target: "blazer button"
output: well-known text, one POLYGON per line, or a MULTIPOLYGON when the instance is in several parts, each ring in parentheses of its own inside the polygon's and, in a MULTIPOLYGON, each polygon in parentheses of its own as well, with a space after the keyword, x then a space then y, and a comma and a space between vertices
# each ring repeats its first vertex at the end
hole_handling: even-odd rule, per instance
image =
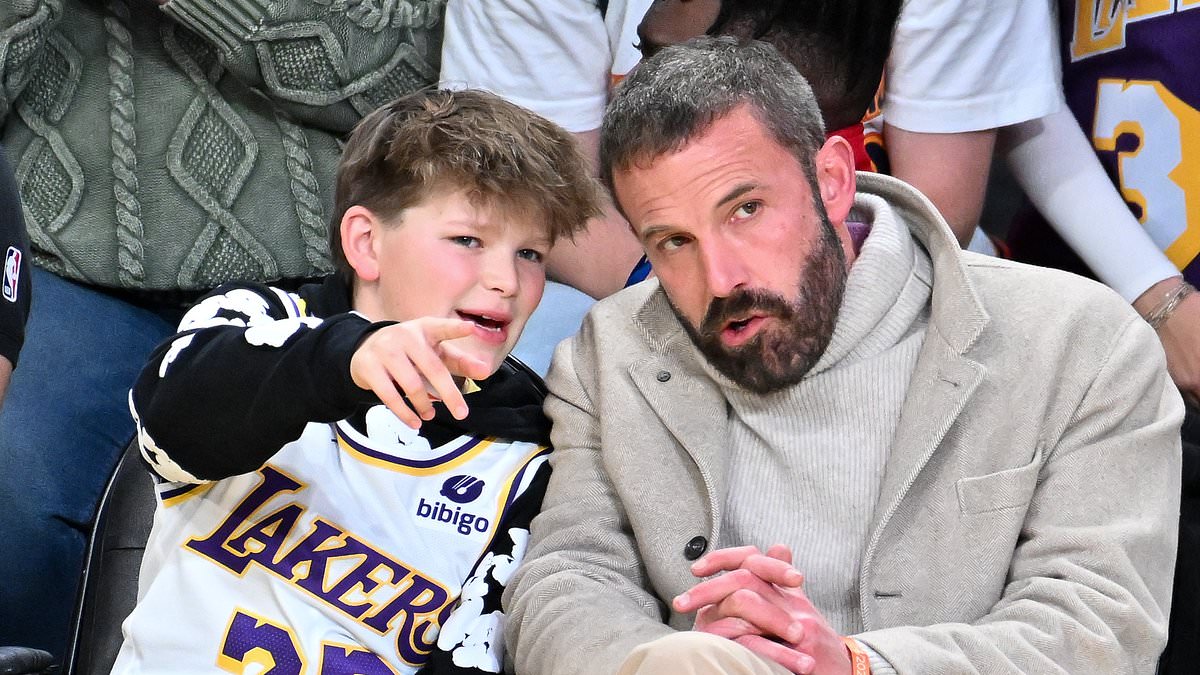
POLYGON ((664 370, 658 372, 656 377, 659 382, 666 382, 670 380, 672 376, 669 371, 664 370))
POLYGON ((701 536, 695 536, 685 545, 684 552, 685 558, 693 561, 698 559, 706 551, 708 544, 707 538, 701 536))

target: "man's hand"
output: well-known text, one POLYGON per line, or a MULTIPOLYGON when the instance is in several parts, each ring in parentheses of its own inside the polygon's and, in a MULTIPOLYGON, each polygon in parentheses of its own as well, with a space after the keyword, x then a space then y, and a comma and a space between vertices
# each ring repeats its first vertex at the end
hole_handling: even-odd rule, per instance
POLYGON ((752 546, 716 550, 692 564, 692 573, 701 578, 722 572, 719 576, 702 581, 687 592, 673 599, 673 607, 680 612, 698 612, 694 629, 735 640, 752 651, 797 673, 808 675, 847 674, 851 669, 849 655, 840 637, 811 604, 802 590, 803 575, 791 566, 791 552, 786 546, 775 545, 764 554, 752 546))
POLYGON ((1166 353, 1168 371, 1186 400, 1194 406, 1200 405, 1200 294, 1195 293, 1183 299, 1175 311, 1157 331, 1166 353))
POLYGON ((352 356, 350 370, 354 383, 362 389, 373 391, 388 408, 403 422, 413 428, 419 428, 422 420, 430 420, 434 415, 432 395, 441 399, 456 419, 466 418, 468 409, 454 376, 482 379, 490 375, 488 364, 464 353, 444 342, 471 335, 474 323, 463 320, 426 317, 380 328, 367 337, 352 356), (403 396, 407 397, 412 409, 405 402, 403 396))

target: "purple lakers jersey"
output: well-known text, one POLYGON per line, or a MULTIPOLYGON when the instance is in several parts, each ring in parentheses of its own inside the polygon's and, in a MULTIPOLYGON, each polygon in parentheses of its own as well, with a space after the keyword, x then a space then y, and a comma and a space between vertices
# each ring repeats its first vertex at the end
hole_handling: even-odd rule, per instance
POLYGON ((1200 282, 1200 129, 1200 0, 1066 0, 1059 5, 1064 88, 1067 102, 1121 194, 1150 236, 1194 285, 1200 282))

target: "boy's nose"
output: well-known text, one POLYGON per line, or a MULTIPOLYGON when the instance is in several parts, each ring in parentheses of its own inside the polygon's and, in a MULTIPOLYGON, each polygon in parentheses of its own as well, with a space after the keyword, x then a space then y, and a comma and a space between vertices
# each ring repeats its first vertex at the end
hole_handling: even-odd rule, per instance
POLYGON ((510 297, 516 294, 519 287, 519 278, 515 261, 508 256, 492 255, 485 265, 482 277, 483 284, 490 290, 498 291, 503 297, 510 297))

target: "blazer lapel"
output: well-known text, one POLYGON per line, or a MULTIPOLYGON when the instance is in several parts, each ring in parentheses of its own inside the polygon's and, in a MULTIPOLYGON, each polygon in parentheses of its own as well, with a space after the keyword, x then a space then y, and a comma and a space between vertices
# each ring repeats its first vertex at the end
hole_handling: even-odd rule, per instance
POLYGON ((925 341, 909 387, 886 466, 872 528, 860 569, 860 603, 864 625, 869 630, 874 627, 867 578, 881 537, 891 518, 919 478, 920 474, 971 397, 986 375, 986 370, 981 364, 965 356, 988 324, 989 318, 977 296, 962 260, 963 254, 948 227, 926 197, 910 186, 889 177, 859 173, 859 187, 886 197, 888 203, 909 226, 911 232, 929 254, 933 267, 933 286, 930 321, 925 341))
POLYGON ((886 466, 876 511, 875 524, 867 555, 871 554, 880 533, 942 440, 984 377, 985 371, 981 365, 952 350, 931 326, 925 349, 915 371, 902 411, 886 466))

